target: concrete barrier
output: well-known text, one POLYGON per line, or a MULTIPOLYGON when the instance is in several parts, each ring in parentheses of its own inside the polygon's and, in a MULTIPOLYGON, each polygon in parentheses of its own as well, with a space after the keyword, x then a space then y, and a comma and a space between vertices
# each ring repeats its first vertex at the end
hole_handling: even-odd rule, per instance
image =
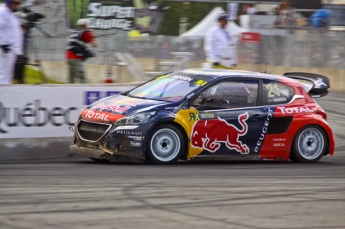
MULTIPOLYGON (((120 83, 125 83, 134 82, 135 80, 129 73, 128 75, 125 67, 115 66, 111 66, 110 68, 106 65, 102 65, 88 64, 86 62, 84 69, 86 73, 86 79, 89 84, 99 84, 104 82, 108 75, 110 70, 111 76, 115 81, 113 82, 120 83)), ((68 68, 67 64, 64 62, 53 62, 43 61, 42 66, 43 72, 50 78, 59 82, 69 83, 68 68)))
POLYGON ((88 85, 70 85, 66 84, 60 85, 0 85, 0 160, 8 160, 67 157, 69 154, 69 147, 74 133, 68 129, 73 126, 83 108, 97 100, 123 91, 127 91, 139 84, 131 84, 120 84, 88 85))
POLYGON ((57 138, 20 138, 0 139, 0 161, 13 160, 43 159, 44 158, 61 158, 70 157, 69 150, 70 145, 73 137, 59 137, 57 138))

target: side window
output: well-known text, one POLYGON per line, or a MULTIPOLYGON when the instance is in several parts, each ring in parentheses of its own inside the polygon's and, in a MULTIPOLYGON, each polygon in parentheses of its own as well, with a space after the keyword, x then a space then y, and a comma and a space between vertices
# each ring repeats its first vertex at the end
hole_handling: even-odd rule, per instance
POLYGON ((257 106, 258 85, 258 81, 252 80, 248 80, 246 81, 228 81, 219 83, 208 88, 203 91, 198 95, 191 100, 191 106, 192 106, 199 110, 207 110, 226 109, 246 107, 257 106))
POLYGON ((294 89, 288 86, 275 81, 271 81, 265 80, 263 83, 263 105, 268 105, 281 104, 288 103, 292 98, 294 94, 294 89))

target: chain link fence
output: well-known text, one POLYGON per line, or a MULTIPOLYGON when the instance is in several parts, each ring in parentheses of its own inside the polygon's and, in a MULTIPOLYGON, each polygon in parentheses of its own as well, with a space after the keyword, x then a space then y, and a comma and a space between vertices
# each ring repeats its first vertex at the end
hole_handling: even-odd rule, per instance
MULTIPOLYGON (((281 35, 262 35, 259 43, 254 45, 238 42, 238 55, 239 63, 264 64, 284 66, 306 67, 319 68, 345 68, 345 33, 330 31, 325 32, 313 31, 306 31, 303 33, 299 32, 281 35)), ((203 48, 203 37, 178 37, 168 36, 128 37, 126 31, 112 30, 94 30, 99 47, 92 50, 97 56, 86 61, 87 63, 99 65, 116 65, 116 61, 114 55, 115 52, 125 52, 133 55, 144 69, 149 69, 156 68, 159 61, 172 59, 171 52, 194 52, 192 60, 199 61, 205 60, 203 48), (149 59, 154 62, 153 64, 145 62, 149 59)), ((28 41, 29 53, 30 60, 56 61, 61 62, 65 61, 65 49, 68 36, 66 1, 60 0, 52 0, 43 5, 33 6, 32 10, 43 14, 47 17, 31 30, 31 37, 28 41), (44 33, 48 33, 50 37, 45 36, 44 33)))

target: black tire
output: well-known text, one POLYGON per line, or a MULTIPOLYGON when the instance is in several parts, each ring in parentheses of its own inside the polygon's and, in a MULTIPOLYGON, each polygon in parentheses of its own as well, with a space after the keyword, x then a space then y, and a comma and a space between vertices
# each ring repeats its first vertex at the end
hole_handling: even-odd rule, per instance
POLYGON ((290 159, 292 162, 303 163, 313 163, 319 161, 324 155, 328 145, 328 141, 326 135, 324 131, 320 126, 314 125, 307 125, 299 130, 294 138, 292 148, 290 155, 290 159))
POLYGON ((180 157, 182 153, 186 148, 186 140, 182 131, 178 128, 172 125, 168 124, 164 124, 155 128, 150 134, 147 144, 147 151, 146 158, 147 162, 155 164, 171 164, 176 162, 180 157))
POLYGON ((99 159, 88 157, 92 160, 93 160, 98 163, 108 163, 109 161, 105 159, 99 159))

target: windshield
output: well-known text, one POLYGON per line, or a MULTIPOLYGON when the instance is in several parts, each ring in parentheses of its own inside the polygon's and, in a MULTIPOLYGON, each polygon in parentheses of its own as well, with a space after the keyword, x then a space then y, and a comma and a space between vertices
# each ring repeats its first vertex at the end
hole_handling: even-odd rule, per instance
POLYGON ((198 88, 207 84, 204 76, 202 80, 197 76, 178 73, 175 74, 163 75, 136 88, 130 91, 128 95, 132 97, 152 99, 156 100, 171 101, 175 102, 180 100, 194 90, 198 88))

